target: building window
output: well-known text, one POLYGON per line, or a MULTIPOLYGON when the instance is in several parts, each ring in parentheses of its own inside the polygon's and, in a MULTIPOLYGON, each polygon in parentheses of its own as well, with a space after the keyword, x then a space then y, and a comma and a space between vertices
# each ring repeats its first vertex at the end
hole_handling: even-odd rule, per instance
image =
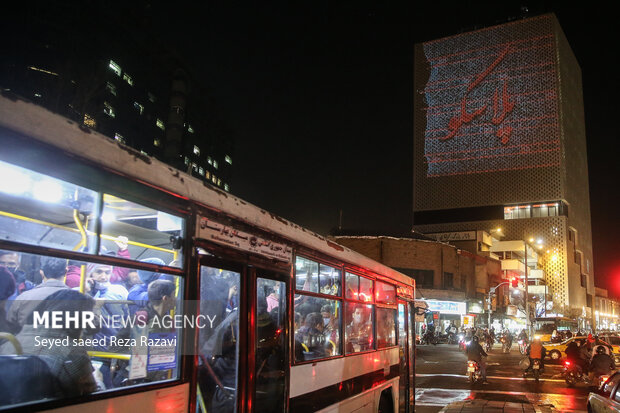
POLYGON ((116 75, 120 77, 122 71, 119 65, 112 60, 110 60, 109 65, 109 69, 111 69, 116 75))
POLYGON ((224 183, 224 190, 228 192, 230 189, 229 185, 226 183, 224 183))
POLYGON ((217 185, 220 186, 221 186, 221 179, 218 178, 217 181, 217 185))
POLYGON ((453 277, 454 279, 453 273, 444 272, 443 282, 444 286, 444 289, 453 289, 454 286, 453 281, 453 277))
POLYGON ((216 169, 218 169, 218 164, 217 160, 213 160, 213 167, 216 169))
POLYGON ((91 128, 96 128, 97 123, 96 122, 96 121, 92 116, 88 114, 84 114, 83 123, 85 125, 91 128))
POLYGON ((161 142, 160 139, 154 139, 153 144, 155 147, 159 147, 161 146, 161 142))
POLYGON ((207 158, 207 162, 211 165, 213 165, 213 160, 209 155, 207 158))
POLYGON ((114 139, 119 142, 123 144, 127 143, 126 142, 125 138, 121 135, 119 133, 115 133, 114 139))
POLYGON ((199 167, 199 173, 202 177, 203 176, 205 175, 205 171, 203 167, 199 167))
POLYGON ((232 165, 232 159, 229 155, 225 155, 225 160, 228 164, 232 165))
POLYGON ((110 82, 107 82, 106 85, 106 90, 110 92, 113 96, 117 96, 117 89, 115 85, 110 82))
POLYGON ((200 155, 200 148, 198 146, 194 145, 193 148, 193 153, 198 156, 200 155))
POLYGON ((104 102, 104 113, 109 116, 113 118, 115 118, 115 111, 113 107, 107 102, 104 102))
POLYGON ((123 80, 125 80, 129 85, 133 86, 133 80, 131 76, 130 76, 126 73, 124 73, 123 76, 123 80))
POLYGON ((189 158, 186 155, 184 158, 184 162, 186 166, 188 166, 190 162, 189 158))
POLYGON ((217 177, 214 175, 212 175, 211 179, 213 184, 216 184, 217 182, 217 177))
POLYGON ((206 170, 205 172, 205 176, 208 181, 211 177, 211 175, 210 171, 206 170))
POLYGON ((192 125, 188 125, 188 132, 190 133, 194 133, 194 129, 190 126, 192 125))
POLYGON ((162 130, 165 130, 165 126, 162 120, 158 118, 156 120, 156 126, 162 130))
POLYGON ((134 102, 133 107, 134 105, 134 109, 135 109, 140 113, 138 114, 142 115, 144 110, 144 106, 137 102, 134 102))

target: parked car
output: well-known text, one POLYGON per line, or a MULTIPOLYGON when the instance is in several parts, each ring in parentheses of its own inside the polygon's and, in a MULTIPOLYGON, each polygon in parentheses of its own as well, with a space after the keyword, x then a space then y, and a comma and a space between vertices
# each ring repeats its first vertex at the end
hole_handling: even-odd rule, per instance
POLYGON ((620 412, 620 393, 619 389, 620 377, 620 373, 616 372, 595 392, 590 392, 587 403, 587 411, 592 413, 613 412, 620 412))

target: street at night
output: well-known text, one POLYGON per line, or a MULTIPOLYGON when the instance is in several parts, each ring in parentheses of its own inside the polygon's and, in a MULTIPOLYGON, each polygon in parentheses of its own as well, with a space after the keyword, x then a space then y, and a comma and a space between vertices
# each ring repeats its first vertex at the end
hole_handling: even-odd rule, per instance
POLYGON ((538 384, 531 376, 523 378, 523 371, 517 366, 522 357, 517 347, 513 346, 509 354, 502 354, 500 344, 495 344, 487 360, 487 374, 488 384, 470 384, 466 375, 467 359, 464 353, 458 350, 457 345, 440 344, 435 346, 431 345, 418 345, 416 364, 416 412, 429 413, 444 411, 458 411, 459 402, 467 402, 476 409, 467 411, 482 411, 482 405, 488 411, 514 411, 530 411, 585 412, 589 389, 583 384, 572 388, 568 387, 561 375, 563 369, 560 364, 548 362, 538 384))

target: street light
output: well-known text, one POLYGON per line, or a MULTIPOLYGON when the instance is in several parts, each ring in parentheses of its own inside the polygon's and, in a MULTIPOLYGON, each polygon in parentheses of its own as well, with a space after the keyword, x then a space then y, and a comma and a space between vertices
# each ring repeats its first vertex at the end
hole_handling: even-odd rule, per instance
POLYGON ((491 326, 491 313, 492 309, 491 298, 492 294, 501 286, 510 283, 510 281, 506 281, 501 283, 496 286, 489 289, 488 306, 488 327, 490 330, 491 326))

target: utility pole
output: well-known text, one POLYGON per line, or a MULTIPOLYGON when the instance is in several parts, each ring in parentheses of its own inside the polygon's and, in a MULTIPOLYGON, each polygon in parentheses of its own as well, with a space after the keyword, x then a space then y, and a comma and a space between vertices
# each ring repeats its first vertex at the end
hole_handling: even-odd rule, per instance
POLYGON ((509 282, 508 281, 500 283, 496 286, 489 289, 488 302, 488 327, 490 330, 491 326, 491 316, 492 306, 491 299, 492 301, 492 296, 499 287, 505 284, 509 284, 509 282))
POLYGON ((528 271, 529 267, 528 265, 527 246, 527 242, 524 242, 524 251, 525 255, 524 259, 525 265, 525 277, 524 281, 525 297, 525 301, 526 323, 526 330, 528 333, 528 337, 532 337, 532 333, 530 329, 531 328, 530 311, 529 303, 528 282, 528 271))

